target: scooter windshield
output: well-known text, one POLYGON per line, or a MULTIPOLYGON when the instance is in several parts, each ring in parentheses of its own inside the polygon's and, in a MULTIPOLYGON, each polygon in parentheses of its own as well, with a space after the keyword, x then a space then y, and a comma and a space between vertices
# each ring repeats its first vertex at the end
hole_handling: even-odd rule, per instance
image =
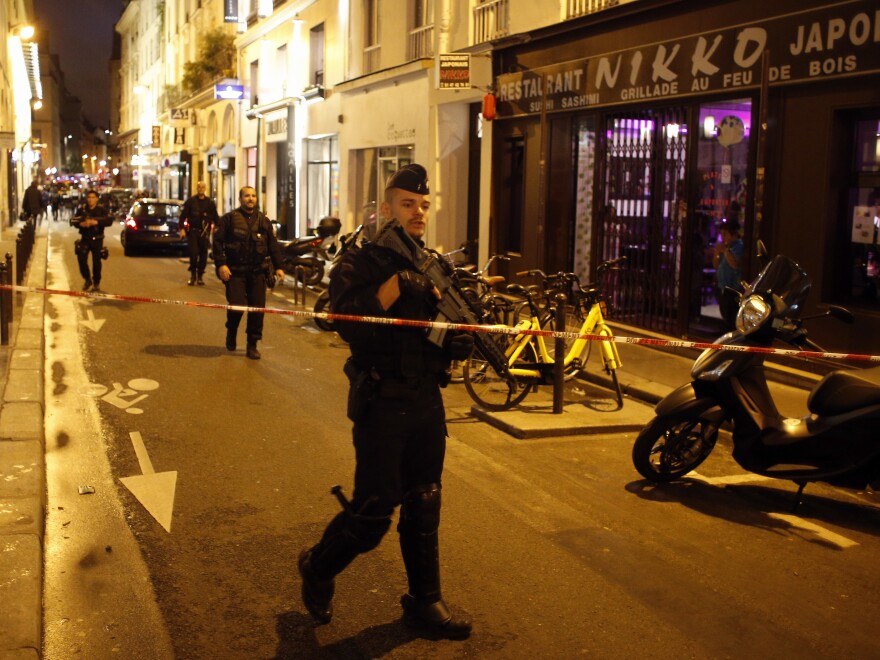
POLYGON ((783 301, 785 308, 776 312, 784 316, 796 316, 800 314, 812 284, 806 272, 793 260, 783 255, 777 255, 761 272, 752 284, 752 290, 757 293, 772 293, 783 301))

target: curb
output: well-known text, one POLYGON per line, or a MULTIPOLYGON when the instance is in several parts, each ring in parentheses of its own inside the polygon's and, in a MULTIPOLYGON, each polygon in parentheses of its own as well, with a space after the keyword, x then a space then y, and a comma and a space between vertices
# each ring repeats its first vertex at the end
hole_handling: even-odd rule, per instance
MULTIPOLYGON (((28 294, 24 298, 14 297, 9 346, 4 348, 7 357, 0 401, 0 603, 0 657, 4 660, 34 659, 42 657, 42 609, 43 545, 46 509, 44 414, 44 328, 45 296, 28 294)), ((45 224, 39 227, 25 280, 30 285, 45 286, 48 238, 45 224)), ((5 235, 0 241, 0 252, 14 251, 14 234, 11 240, 5 235)))

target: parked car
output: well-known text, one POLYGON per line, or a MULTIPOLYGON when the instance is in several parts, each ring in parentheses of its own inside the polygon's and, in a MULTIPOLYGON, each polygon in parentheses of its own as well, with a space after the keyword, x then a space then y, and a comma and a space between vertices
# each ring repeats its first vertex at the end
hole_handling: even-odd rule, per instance
POLYGON ((186 248, 187 241, 179 236, 179 218, 182 208, 182 201, 169 199, 142 198, 135 200, 126 216, 121 234, 121 242, 126 256, 130 256, 134 251, 150 249, 157 250, 170 249, 181 250, 186 248))

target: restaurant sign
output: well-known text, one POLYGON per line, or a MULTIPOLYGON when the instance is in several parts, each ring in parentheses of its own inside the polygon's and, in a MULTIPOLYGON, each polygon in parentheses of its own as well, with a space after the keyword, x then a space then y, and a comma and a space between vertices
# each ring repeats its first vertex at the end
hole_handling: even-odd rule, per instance
POLYGON ((499 118, 539 113, 545 108, 549 112, 757 88, 761 83, 761 58, 766 49, 769 53, 768 84, 779 85, 880 72, 880 9, 870 0, 854 0, 825 8, 795 13, 712 32, 708 32, 598 56, 500 76, 496 78, 497 109, 499 118))

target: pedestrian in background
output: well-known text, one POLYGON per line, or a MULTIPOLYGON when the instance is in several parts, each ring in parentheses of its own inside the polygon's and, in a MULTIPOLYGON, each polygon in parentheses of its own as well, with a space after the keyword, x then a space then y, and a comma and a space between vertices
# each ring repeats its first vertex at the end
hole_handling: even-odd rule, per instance
POLYGON ((205 283, 203 277, 207 263, 208 248, 212 229, 218 218, 217 208, 213 200, 205 194, 206 190, 206 183, 200 180, 197 184, 197 193, 186 200, 183 206, 180 216, 180 236, 187 239, 190 260, 189 265, 190 276, 187 285, 192 286, 197 283, 202 287, 205 283))
POLYGON ((100 286, 102 275, 102 259, 106 254, 103 243, 105 227, 112 225, 112 219, 108 214, 106 209, 98 203, 98 195, 95 190, 91 189, 86 192, 86 202, 77 209, 71 220, 71 225, 79 229, 80 239, 76 241, 75 247, 80 273, 84 279, 83 292, 91 289, 96 292, 100 292, 100 286), (91 254, 92 265, 90 273, 88 262, 91 254))
POLYGON ((744 245, 739 235, 740 229, 738 220, 734 216, 722 222, 720 233, 721 240, 716 243, 714 252, 713 261, 716 271, 719 308, 726 332, 734 329, 740 301, 739 293, 742 289, 742 260, 744 252, 744 245))
MULTIPOLYGON (((240 206, 219 218, 213 234, 213 255, 218 277, 225 283, 227 302, 231 305, 264 308, 266 301, 267 286, 283 281, 282 254, 270 220, 257 209, 257 193, 253 187, 245 186, 240 189, 239 196, 240 206)), ((260 359, 257 343, 262 337, 264 312, 248 312, 246 324, 247 347, 246 354, 249 359, 260 359)), ((227 310, 226 347, 230 352, 237 349, 237 330, 243 315, 242 311, 227 310)))
POLYGON ((22 219, 26 220, 30 217, 34 218, 35 224, 43 211, 42 198, 42 193, 38 185, 37 179, 33 179, 31 183, 24 191, 22 203, 22 208, 24 216, 22 219))
MULTIPOLYGON (((446 445, 445 412, 440 388, 447 384, 450 360, 467 358, 471 351, 474 338, 464 333, 450 333, 444 349, 428 341, 425 329, 379 324, 335 321, 334 325, 350 347, 351 353, 344 370, 349 379, 348 416, 352 420, 355 455, 354 493, 350 503, 336 490, 344 508, 328 525, 319 543, 298 556, 304 606, 319 624, 331 621, 335 579, 358 555, 376 548, 389 529, 394 508, 401 506, 397 530, 409 588, 401 599, 405 622, 442 638, 466 638, 472 629, 469 621, 452 614, 441 596, 438 535, 441 503, 441 481, 446 445)), ((433 318, 439 293, 430 280, 398 252, 369 242, 364 247, 346 252, 332 272, 329 284, 334 313, 425 320, 433 318)), ((399 169, 388 182, 380 212, 386 220, 396 218, 409 239, 423 245, 429 206, 427 172, 415 163, 399 169)))

